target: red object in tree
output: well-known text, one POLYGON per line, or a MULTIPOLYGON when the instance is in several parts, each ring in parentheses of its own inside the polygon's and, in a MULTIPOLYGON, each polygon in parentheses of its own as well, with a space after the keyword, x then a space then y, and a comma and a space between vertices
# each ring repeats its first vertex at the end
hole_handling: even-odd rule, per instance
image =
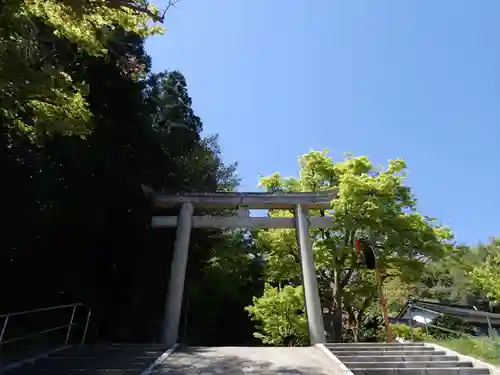
POLYGON ((361 261, 361 242, 358 238, 356 241, 356 252, 358 261, 361 261))

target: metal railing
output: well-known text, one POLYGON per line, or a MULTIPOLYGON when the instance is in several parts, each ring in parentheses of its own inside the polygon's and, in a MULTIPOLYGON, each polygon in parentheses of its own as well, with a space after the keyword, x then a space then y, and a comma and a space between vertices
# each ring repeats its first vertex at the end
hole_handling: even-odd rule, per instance
POLYGON ((78 325, 75 321, 75 316, 78 306, 87 310, 84 328, 81 340, 81 344, 84 344, 87 334, 91 314, 91 310, 82 303, 74 303, 76 304, 60 305, 54 306, 18 312, 8 314, 0 315, 0 322, 3 318, 3 324, 0 333, 0 351, 7 344, 13 343, 37 336, 47 334, 47 333, 66 329, 65 341, 64 344, 67 345, 69 341, 71 333, 73 327, 78 325), (29 333, 25 335, 4 340, 4 337, 9 325, 9 323, 14 317, 50 311, 66 309, 71 309, 71 316, 68 324, 61 325, 29 333))
MULTIPOLYGON (((456 331, 443 327, 432 324, 424 317, 424 322, 420 324, 424 324, 427 335, 428 333, 428 327, 434 328, 448 333, 454 334, 458 336, 469 337, 474 337, 473 335, 462 332, 456 331)), ((423 312, 428 312, 433 314, 446 315, 448 314, 444 313, 438 312, 413 304, 409 304, 410 316, 410 328, 413 328, 413 314, 412 309, 417 309, 423 312)), ((488 335, 490 339, 493 339, 494 333, 493 335, 493 330, 491 322, 488 313, 484 312, 483 314, 486 318, 487 323, 488 327, 488 335)), ((411 331, 413 335, 413 330, 411 330, 411 331)))
MULTIPOLYGON (((491 322, 488 315, 485 315, 487 318, 488 327, 490 336, 475 336, 471 334, 454 330, 433 324, 424 320, 423 325, 424 323, 427 335, 429 335, 428 327, 451 334, 451 341, 447 340, 438 341, 438 345, 443 345, 451 349, 466 355, 468 355, 482 359, 488 362, 491 360, 498 360, 500 357, 500 340, 492 335, 492 331, 491 322), (461 339, 458 340, 466 339, 465 342, 469 342, 470 344, 461 345, 453 344, 453 337, 461 339)), ((413 315, 411 308, 415 308, 425 312, 430 312, 435 314, 436 312, 420 306, 410 305, 410 321, 409 320, 411 341, 415 341, 415 337, 413 327, 413 315)), ((439 313, 439 315, 448 315, 444 313, 439 313)))

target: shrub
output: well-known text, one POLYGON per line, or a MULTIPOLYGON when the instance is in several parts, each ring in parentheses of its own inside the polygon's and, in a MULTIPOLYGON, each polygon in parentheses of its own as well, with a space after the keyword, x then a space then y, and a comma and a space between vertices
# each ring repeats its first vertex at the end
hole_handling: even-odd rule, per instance
MULTIPOLYGON (((425 330, 419 327, 413 328, 413 339, 412 337, 411 330, 409 326, 404 324, 390 324, 394 340, 395 338, 401 338, 405 340, 420 341, 430 340, 432 337, 426 334, 425 330)), ((386 341, 387 340, 385 329, 382 329, 379 335, 378 341, 386 341)))
MULTIPOLYGON (((392 331, 394 338, 399 337, 406 340, 412 340, 411 330, 409 326, 404 324, 391 324, 392 331)), ((419 327, 415 327, 413 330, 413 341, 422 341, 427 340, 431 338, 431 336, 427 334, 423 328, 419 327)))
POLYGON ((271 286, 266 284, 263 297, 254 297, 253 301, 253 305, 245 307, 252 319, 258 322, 258 332, 254 332, 254 337, 260 339, 263 343, 277 346, 288 345, 286 346, 307 345, 308 341, 308 328, 306 316, 304 310, 304 294, 302 286, 295 287, 291 286, 287 286, 280 290, 271 286))

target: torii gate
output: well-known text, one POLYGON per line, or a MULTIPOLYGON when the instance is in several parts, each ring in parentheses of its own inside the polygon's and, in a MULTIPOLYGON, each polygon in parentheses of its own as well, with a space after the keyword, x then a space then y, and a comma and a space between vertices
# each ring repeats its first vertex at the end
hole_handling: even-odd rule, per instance
POLYGON ((177 227, 165 312, 162 340, 169 345, 176 344, 181 313, 191 228, 246 228, 250 229, 267 228, 296 228, 299 250, 310 341, 311 345, 326 342, 324 326, 311 242, 309 235, 309 228, 332 228, 333 222, 330 217, 309 217, 307 209, 329 209, 336 194, 332 191, 309 193, 192 193, 174 195, 156 193, 143 186, 150 197, 154 206, 158 208, 170 208, 181 205, 179 216, 152 216, 152 228, 177 227), (293 209, 295 218, 249 217, 249 209, 293 209), (238 209, 238 216, 193 216, 194 207, 211 208, 227 208, 238 209))

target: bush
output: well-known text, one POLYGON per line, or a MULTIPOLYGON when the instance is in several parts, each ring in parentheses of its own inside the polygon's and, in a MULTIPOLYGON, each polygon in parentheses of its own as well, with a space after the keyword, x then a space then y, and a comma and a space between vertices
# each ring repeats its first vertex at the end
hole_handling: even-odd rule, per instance
MULTIPOLYGON (((404 324, 391 324, 392 333, 394 338, 399 337, 406 340, 412 340, 411 330, 409 326, 404 324)), ((424 329, 416 326, 413 330, 413 341, 421 341, 428 340, 432 337, 426 333, 424 329)))
MULTIPOLYGON (((419 341, 423 341, 432 339, 432 337, 426 334, 425 330, 419 327, 413 328, 413 340, 412 338, 411 331, 409 326, 404 324, 390 324, 391 328, 394 339, 399 338, 406 340, 419 341)), ((379 334, 378 341, 383 341, 384 343, 387 339, 385 329, 382 329, 379 334)))
POLYGON ((253 298, 253 305, 245 307, 252 319, 258 322, 258 332, 254 332, 254 337, 260 339, 263 343, 278 346, 284 346, 307 345, 308 341, 308 328, 306 316, 304 310, 304 294, 302 286, 295 287, 291 286, 287 286, 280 290, 271 286, 266 284, 263 297, 253 298))

